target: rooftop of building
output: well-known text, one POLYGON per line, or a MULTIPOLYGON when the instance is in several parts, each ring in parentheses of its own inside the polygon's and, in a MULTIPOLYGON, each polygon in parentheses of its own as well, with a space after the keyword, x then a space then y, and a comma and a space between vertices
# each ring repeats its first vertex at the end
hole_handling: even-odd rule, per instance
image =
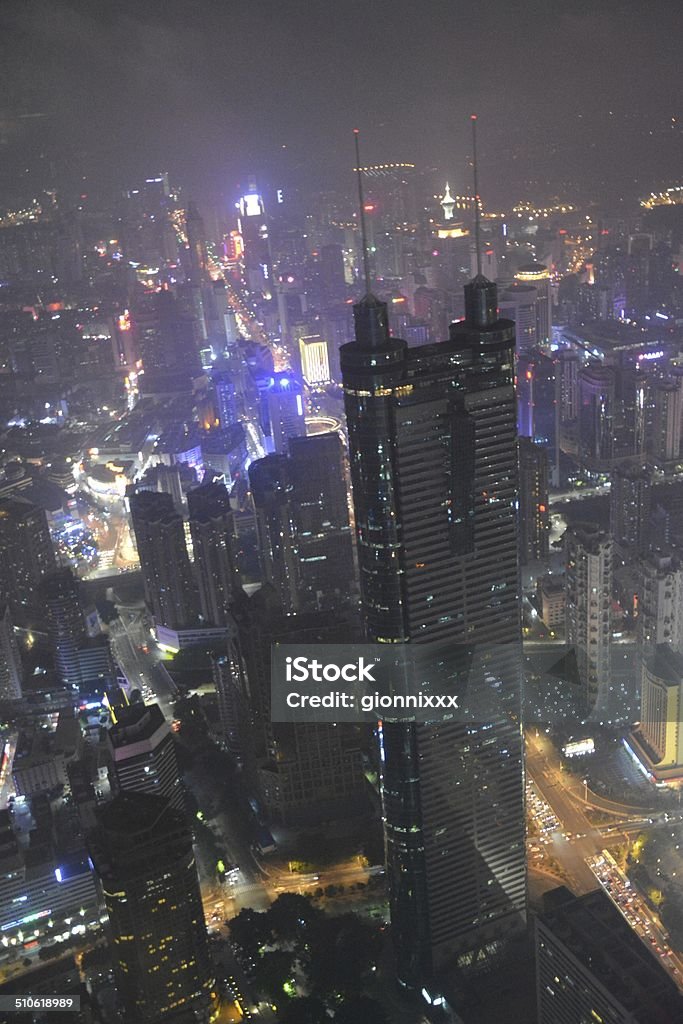
POLYGON ((158 704, 146 704, 136 703, 117 710, 117 721, 111 727, 108 733, 112 746, 116 749, 151 738, 165 723, 165 718, 158 704))
POLYGON ((565 886, 546 893, 540 919, 552 932, 640 1024, 668 1024, 683 1019, 683 999, 674 982, 625 920, 606 894, 601 889, 576 898, 565 886))
POLYGON ((658 644, 654 652, 646 660, 648 670, 661 681, 679 687, 683 681, 683 655, 677 652, 668 644, 658 644))

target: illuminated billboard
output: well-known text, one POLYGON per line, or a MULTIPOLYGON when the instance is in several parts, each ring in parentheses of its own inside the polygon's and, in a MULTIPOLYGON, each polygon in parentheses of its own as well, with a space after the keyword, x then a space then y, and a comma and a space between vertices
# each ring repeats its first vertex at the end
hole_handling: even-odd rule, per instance
POLYGON ((264 212, 263 200, 259 194, 253 193, 243 196, 240 200, 240 212, 243 217, 249 217, 262 216, 264 212))
POLYGON ((564 756, 568 758, 583 756, 594 753, 595 749, 594 739, 590 738, 569 742, 563 747, 564 756))

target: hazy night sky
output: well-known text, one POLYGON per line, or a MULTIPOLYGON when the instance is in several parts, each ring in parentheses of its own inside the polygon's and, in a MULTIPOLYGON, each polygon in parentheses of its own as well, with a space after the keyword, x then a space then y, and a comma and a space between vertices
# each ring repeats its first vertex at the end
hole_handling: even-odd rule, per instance
POLYGON ((0 158, 5 163, 5 180, 19 153, 29 163, 36 143, 48 152, 60 174, 82 172, 105 184, 119 184, 162 168, 203 198, 222 201, 251 170, 274 183, 298 181, 305 186, 344 185, 353 162, 351 128, 361 127, 366 160, 412 160, 422 167, 437 166, 464 188, 470 112, 479 113, 482 144, 482 193, 508 200, 522 194, 518 183, 531 173, 555 179, 559 167, 573 181, 614 180, 616 187, 638 175, 649 184, 665 184, 683 170, 682 128, 661 128, 681 113, 680 41, 683 36, 683 6, 671 0, 564 0, 481 0, 218 0, 2 0, 0 7, 0 111, 5 122, 0 158), (46 118, 13 120, 17 114, 44 113, 46 118))

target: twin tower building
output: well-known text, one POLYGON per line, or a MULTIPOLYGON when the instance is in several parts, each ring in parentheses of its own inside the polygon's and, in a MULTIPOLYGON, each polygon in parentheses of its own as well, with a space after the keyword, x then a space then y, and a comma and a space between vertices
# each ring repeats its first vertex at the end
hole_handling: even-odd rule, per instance
POLYGON ((521 643, 517 526, 518 468, 514 374, 515 329, 512 321, 498 318, 496 286, 480 275, 466 286, 466 318, 452 325, 447 341, 413 348, 389 333, 386 305, 369 294, 355 306, 355 340, 341 349, 362 600, 367 640, 384 644, 429 644, 444 664, 456 663, 461 651, 478 652, 485 664, 486 720, 427 724, 383 722, 380 727, 383 802, 392 930, 399 981, 432 994, 441 970, 456 963, 463 968, 489 960, 511 936, 525 931, 526 883, 523 742, 521 719, 521 643))

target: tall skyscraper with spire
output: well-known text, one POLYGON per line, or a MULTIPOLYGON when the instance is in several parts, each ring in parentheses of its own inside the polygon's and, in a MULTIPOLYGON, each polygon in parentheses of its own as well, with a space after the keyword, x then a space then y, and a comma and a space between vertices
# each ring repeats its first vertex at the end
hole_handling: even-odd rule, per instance
POLYGON ((513 322, 498 319, 496 286, 479 275, 465 288, 466 319, 452 326, 448 341, 412 349, 388 332, 387 306, 369 293, 355 308, 355 341, 341 348, 363 610, 367 638, 371 642, 429 644, 449 665, 461 644, 486 650, 488 680, 495 679, 496 699, 487 722, 416 724, 385 722, 381 725, 382 789, 393 939, 400 982, 416 989, 437 984, 440 972, 455 962, 465 966, 492 955, 506 937, 525 929, 526 884, 523 757, 521 723, 521 640, 516 519, 518 494, 513 322))
POLYGON ((524 928, 526 892, 522 739, 520 719, 521 661, 516 513, 518 484, 515 395, 513 386, 514 324, 497 318, 496 287, 479 275, 466 288, 466 320, 452 326, 449 341, 413 349, 388 333, 386 305, 369 294, 355 307, 356 340, 341 349, 362 596, 367 638, 372 642, 432 644, 449 654, 457 644, 496 645, 492 670, 500 679, 496 712, 486 723, 418 725, 384 722, 381 731, 383 773, 382 782, 393 936, 400 981, 418 988, 433 981, 449 962, 487 956, 505 936, 524 928))

